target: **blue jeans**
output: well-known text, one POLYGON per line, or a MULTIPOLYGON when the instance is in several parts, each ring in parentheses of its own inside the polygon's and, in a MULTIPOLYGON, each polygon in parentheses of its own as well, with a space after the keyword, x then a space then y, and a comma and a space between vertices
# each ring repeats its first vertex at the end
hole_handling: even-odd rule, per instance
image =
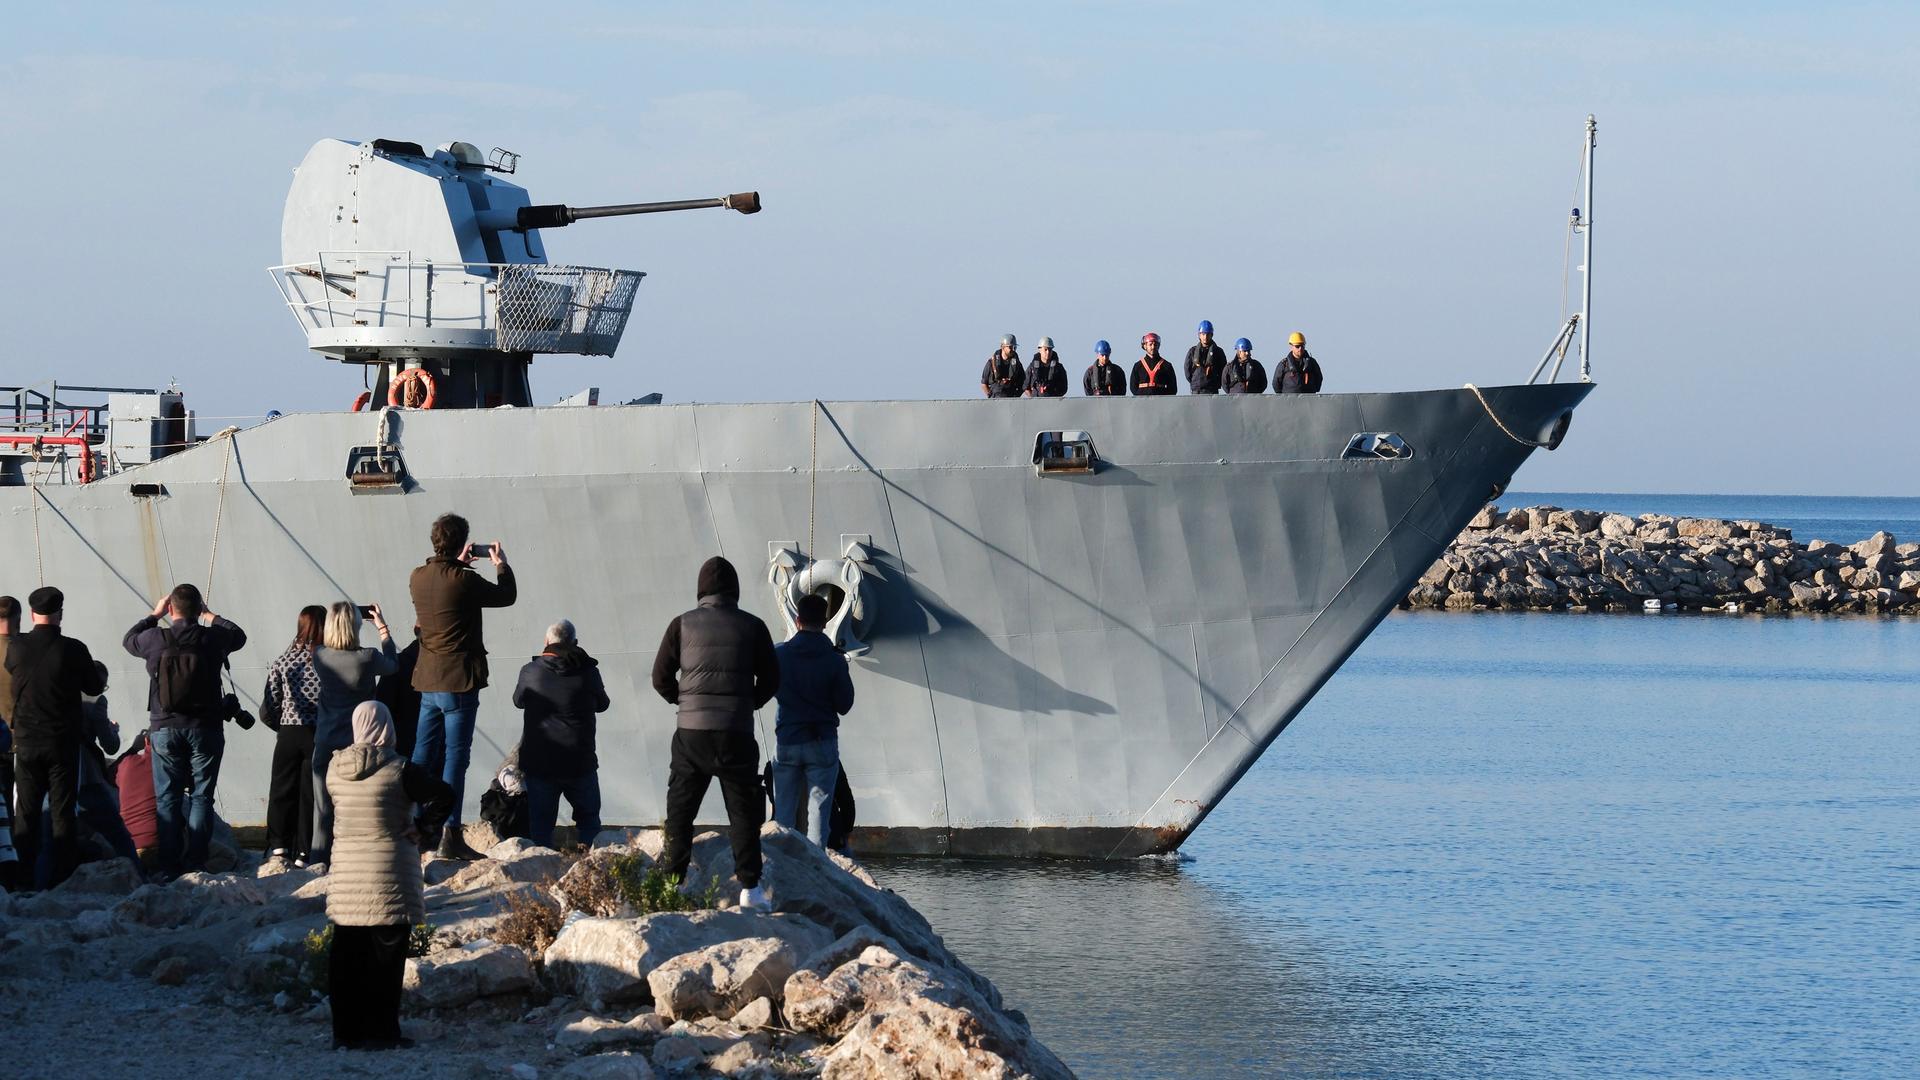
POLYGON ((159 860, 162 870, 172 874, 205 868, 212 822, 215 787, 224 750, 224 730, 219 726, 204 728, 178 728, 153 730, 149 736, 155 789, 159 860))
POLYGON ((454 798, 453 811, 446 824, 454 827, 461 823, 464 804, 464 783, 477 716, 478 691, 459 692, 430 692, 421 694, 421 708, 412 762, 432 774, 438 774, 452 789, 454 798))
POLYGON ((839 771, 837 736, 824 739, 800 743, 779 743, 774 761, 775 793, 775 820, 785 827, 796 828, 801 792, 805 791, 808 810, 807 838, 817 846, 824 847, 830 824, 831 806, 839 771))
POLYGON ((561 795, 565 796, 572 811, 579 843, 590 846, 601 828, 601 794, 596 771, 589 771, 575 778, 549 778, 525 774, 529 828, 529 840, 542 847, 551 847, 561 795))

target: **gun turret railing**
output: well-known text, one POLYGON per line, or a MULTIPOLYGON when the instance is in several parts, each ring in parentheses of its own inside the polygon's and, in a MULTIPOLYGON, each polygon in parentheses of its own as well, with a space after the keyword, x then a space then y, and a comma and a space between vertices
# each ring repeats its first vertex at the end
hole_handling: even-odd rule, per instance
POLYGON ((564 227, 578 220, 713 208, 730 209, 745 215, 760 212, 761 202, 758 192, 744 192, 716 198, 578 207, 555 204, 548 204, 480 211, 475 217, 481 228, 522 230, 564 227))
POLYGON ((387 350, 401 348, 414 352, 496 351, 612 355, 623 333, 643 272, 545 264, 416 261, 409 252, 318 252, 318 260, 268 268, 284 300, 308 337, 310 347, 351 361, 374 362, 392 359, 387 350))

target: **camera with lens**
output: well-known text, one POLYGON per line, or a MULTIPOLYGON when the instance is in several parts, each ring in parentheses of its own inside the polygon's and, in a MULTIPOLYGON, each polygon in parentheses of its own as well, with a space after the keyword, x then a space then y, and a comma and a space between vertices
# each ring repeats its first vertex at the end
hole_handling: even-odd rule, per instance
POLYGON ((244 708, 236 695, 232 693, 226 693, 221 700, 218 712, 221 719, 235 723, 242 730, 248 730, 255 726, 256 718, 244 708))

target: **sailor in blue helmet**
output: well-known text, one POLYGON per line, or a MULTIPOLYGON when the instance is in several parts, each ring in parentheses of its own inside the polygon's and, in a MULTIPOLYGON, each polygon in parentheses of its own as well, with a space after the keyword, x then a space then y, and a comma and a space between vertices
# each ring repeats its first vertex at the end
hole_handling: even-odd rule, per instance
POLYGON ((1220 391, 1226 362, 1225 354, 1213 339, 1213 326, 1209 320, 1202 320, 1197 326, 1197 343, 1187 351, 1185 365, 1185 372, 1191 392, 1195 394, 1215 394, 1220 391))
POLYGON ((1022 396, 1026 386, 1026 374, 1018 353, 1017 339, 1013 334, 1006 334, 1001 341, 1000 348, 990 355, 983 369, 981 380, 983 395, 989 398, 1017 398, 1022 396))
POLYGON ((1067 375, 1064 366, 1054 349, 1051 337, 1042 337, 1027 373, 1027 394, 1032 397, 1065 397, 1068 389, 1067 375))
POLYGON ((1098 340, 1094 347, 1095 359, 1083 375, 1083 392, 1088 396, 1126 396, 1128 391, 1126 375, 1119 367, 1111 362, 1111 345, 1105 340, 1098 340))
POLYGON ((1267 389, 1268 379, 1263 364, 1252 356, 1252 346, 1249 339, 1242 337, 1235 341, 1235 356, 1226 366, 1224 381, 1224 392, 1228 394, 1262 394, 1267 389))

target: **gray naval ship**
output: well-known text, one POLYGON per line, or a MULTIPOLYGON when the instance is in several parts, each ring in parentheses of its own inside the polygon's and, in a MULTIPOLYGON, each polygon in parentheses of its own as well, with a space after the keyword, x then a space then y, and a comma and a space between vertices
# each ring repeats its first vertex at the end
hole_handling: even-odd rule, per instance
MULTIPOLYGON (((244 428, 203 432, 181 391, 42 385, 0 390, 0 593, 56 583, 67 592, 67 626, 112 667, 112 711, 130 731, 145 717, 145 672, 117 646, 122 633, 177 581, 193 581, 252 638, 234 662, 234 688, 251 707, 303 604, 383 602, 405 644, 408 573, 427 556, 429 522, 451 510, 506 546, 521 585, 518 605, 488 614, 493 685, 484 692, 467 793, 470 809, 521 726, 509 700, 515 672, 555 618, 572 618, 601 664, 615 706, 599 724, 606 821, 645 825, 662 819, 673 712, 650 688, 649 667, 664 624, 693 603, 695 568, 713 552, 729 556, 747 581, 741 604, 783 635, 803 594, 828 598, 831 634, 852 659, 859 704, 845 722, 841 751, 860 806, 856 850, 954 855, 1122 858, 1172 852, 1198 826, 1467 522, 1537 448, 1557 446, 1586 394, 1589 290, 1526 384, 1390 393, 1102 399, 599 404, 594 393, 534 408, 527 369, 536 354, 612 354, 643 274, 547 262, 544 233, 582 219, 708 207, 756 212, 759 196, 586 208, 532 204, 506 152, 379 140, 318 142, 298 167, 286 204, 275 284, 313 351, 364 373, 356 410, 284 414, 244 428), (1556 381, 1574 345, 1580 380, 1556 381)), ((272 735, 230 729, 217 805, 236 824, 263 821, 272 735)), ((1588 118, 1587 219, 1572 215, 1590 260, 1592 118, 1588 118)), ((771 707, 759 719, 763 752, 773 747, 771 707)), ((716 792, 701 820, 725 819, 716 792)))

